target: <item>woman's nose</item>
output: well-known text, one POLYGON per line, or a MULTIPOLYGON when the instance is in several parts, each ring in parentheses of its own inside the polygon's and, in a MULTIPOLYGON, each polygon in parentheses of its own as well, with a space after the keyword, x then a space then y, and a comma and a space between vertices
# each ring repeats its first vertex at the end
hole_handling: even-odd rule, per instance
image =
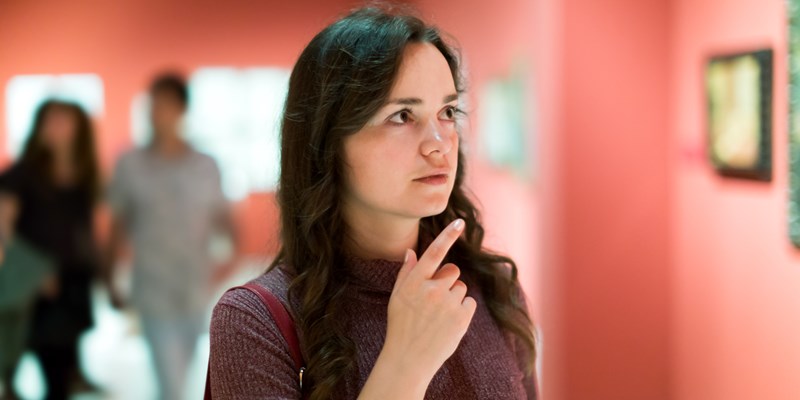
POLYGON ((451 133, 446 130, 440 125, 436 119, 429 119, 428 123, 424 126, 422 149, 423 155, 428 156, 433 155, 433 153, 438 152, 442 155, 444 155, 450 152, 453 146, 451 138, 451 133))

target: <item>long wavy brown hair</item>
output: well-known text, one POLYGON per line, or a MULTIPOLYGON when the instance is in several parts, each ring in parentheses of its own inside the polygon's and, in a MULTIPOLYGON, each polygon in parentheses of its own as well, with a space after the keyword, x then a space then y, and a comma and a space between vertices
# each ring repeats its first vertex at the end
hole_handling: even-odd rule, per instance
MULTIPOLYGON (((348 283, 339 269, 343 262, 343 241, 348 227, 343 219, 341 198, 344 185, 343 138, 360 130, 386 102, 402 60, 403 51, 409 43, 430 43, 440 50, 449 65, 457 90, 464 91, 457 52, 446 43, 439 31, 408 12, 372 7, 357 10, 327 27, 314 37, 301 54, 291 74, 281 133, 281 172, 276 197, 281 211, 281 247, 270 269, 282 264, 291 265, 297 273, 290 286, 289 295, 300 300, 296 324, 304 335, 303 351, 307 356, 303 387, 310 388, 310 399, 328 399, 354 366, 356 347, 337 322, 341 319, 343 294, 347 291, 348 283)), ((465 173, 464 158, 459 149, 456 178, 447 208, 439 215, 423 218, 420 223, 421 232, 435 238, 452 219, 461 218, 466 222, 465 234, 453 245, 446 261, 457 265, 479 285, 489 311, 500 327, 518 337, 532 356, 525 373, 533 374, 535 343, 532 322, 523 302, 515 263, 509 258, 483 249, 484 232, 478 212, 463 186, 465 173)))

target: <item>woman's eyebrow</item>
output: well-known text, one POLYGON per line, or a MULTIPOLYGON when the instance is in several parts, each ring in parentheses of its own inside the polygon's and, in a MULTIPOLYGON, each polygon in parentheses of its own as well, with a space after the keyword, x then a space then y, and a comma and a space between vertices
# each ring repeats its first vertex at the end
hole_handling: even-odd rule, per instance
MULTIPOLYGON (((400 98, 391 100, 386 104, 410 105, 418 105, 423 103, 422 99, 418 98, 400 98)), ((443 99, 443 104, 449 103, 458 99, 458 94, 454 93, 446 96, 443 99)))
POLYGON ((416 98, 400 98, 398 99, 391 100, 387 103, 389 104, 408 105, 418 105, 423 103, 422 99, 416 98))
POLYGON ((444 97, 443 102, 444 104, 449 103, 453 101, 458 100, 458 95, 457 93, 453 93, 444 97))

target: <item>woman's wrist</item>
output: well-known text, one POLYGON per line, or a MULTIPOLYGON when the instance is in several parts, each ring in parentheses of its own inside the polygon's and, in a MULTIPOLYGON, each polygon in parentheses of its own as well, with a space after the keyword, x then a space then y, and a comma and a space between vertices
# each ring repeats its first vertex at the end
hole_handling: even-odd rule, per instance
POLYGON ((386 399, 417 399, 422 400, 432 377, 425 373, 423 368, 412 360, 404 361, 403 357, 396 356, 393 352, 389 351, 384 347, 377 360, 359 396, 359 400, 386 399))

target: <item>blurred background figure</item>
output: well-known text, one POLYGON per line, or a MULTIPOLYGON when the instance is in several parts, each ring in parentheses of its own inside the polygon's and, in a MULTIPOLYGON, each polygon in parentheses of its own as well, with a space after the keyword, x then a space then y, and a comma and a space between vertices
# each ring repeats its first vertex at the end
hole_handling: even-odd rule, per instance
POLYGON ((112 215, 111 231, 106 265, 112 303, 118 307, 124 304, 113 283, 113 269, 125 239, 130 238, 133 250, 132 293, 131 304, 140 313, 145 337, 150 347, 157 377, 160 399, 182 399, 185 377, 200 334, 207 329, 206 318, 213 281, 220 279, 235 263, 215 269, 208 250, 212 234, 221 229, 236 242, 230 207, 222 192, 220 173, 213 159, 194 150, 182 137, 182 123, 189 102, 188 90, 184 79, 178 74, 168 73, 156 77, 149 89, 152 141, 147 147, 127 152, 117 163, 108 196, 112 215))
MULTIPOLYGON (((46 399, 66 399, 69 393, 93 388, 85 379, 78 364, 77 349, 79 336, 93 324, 90 297, 90 285, 97 272, 99 258, 92 231, 94 210, 97 200, 99 180, 92 125, 87 113, 76 104, 50 99, 41 105, 35 115, 32 131, 17 162, 0 175, 0 221, 9 263, 20 262, 25 265, 6 265, 3 269, 25 269, 28 276, 24 282, 34 281, 41 291, 32 305, 31 327, 27 331, 28 307, 24 302, 18 303, 15 326, 0 326, 13 342, 2 377, 6 397, 15 398, 11 383, 15 364, 21 354, 21 332, 29 332, 28 343, 39 359, 47 386, 46 399), (31 261, 38 253, 52 260, 55 272, 44 275, 39 261, 31 261), (20 239, 9 242, 12 237, 20 239)), ((14 284, 10 288, 23 283, 23 279, 16 275, 14 284)))

